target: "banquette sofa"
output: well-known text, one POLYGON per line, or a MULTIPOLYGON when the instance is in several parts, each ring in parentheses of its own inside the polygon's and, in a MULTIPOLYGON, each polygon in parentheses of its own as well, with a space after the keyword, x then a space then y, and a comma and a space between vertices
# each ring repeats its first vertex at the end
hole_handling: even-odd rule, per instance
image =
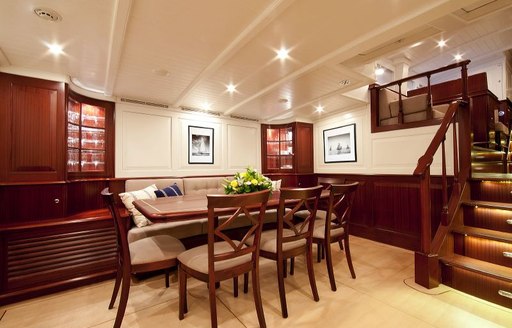
MULTIPOLYGON (((420 94, 408 97, 402 96, 401 107, 403 118, 403 123, 407 123, 426 120, 429 119, 443 118, 450 104, 443 104, 432 106, 427 94, 420 94)), ((400 104, 398 92, 385 88, 379 89, 379 125, 381 126, 399 124, 400 108, 400 104)))
MULTIPOLYGON (((167 234, 175 237, 179 239, 186 239, 190 237, 201 236, 206 236, 207 232, 207 218, 182 221, 153 223, 145 218, 135 209, 131 203, 135 199, 142 199, 131 197, 143 194, 147 196, 142 198, 157 198, 150 194, 156 190, 162 190, 171 186, 175 189, 177 187, 183 195, 197 195, 218 194, 224 194, 224 184, 233 177, 196 177, 174 178, 136 179, 128 179, 125 183, 125 192, 119 195, 124 204, 129 211, 134 223, 128 232, 128 241, 132 242, 147 237, 156 235, 167 234)), ((277 210, 268 210, 265 215, 264 222, 267 223, 276 221, 277 210)), ((235 228, 239 228, 245 225, 249 226, 249 219, 245 220, 239 220, 239 224, 235 228)), ((224 217, 219 217, 221 223, 224 217)))

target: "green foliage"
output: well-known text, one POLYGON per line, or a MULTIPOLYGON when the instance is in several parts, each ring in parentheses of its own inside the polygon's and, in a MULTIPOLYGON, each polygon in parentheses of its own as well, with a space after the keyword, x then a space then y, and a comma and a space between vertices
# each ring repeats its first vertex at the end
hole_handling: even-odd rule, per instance
POLYGON ((253 192, 267 189, 272 190, 272 184, 270 179, 264 176, 258 172, 254 169, 248 167, 245 172, 239 172, 235 174, 233 180, 225 180, 227 184, 223 186, 226 194, 240 194, 253 192))

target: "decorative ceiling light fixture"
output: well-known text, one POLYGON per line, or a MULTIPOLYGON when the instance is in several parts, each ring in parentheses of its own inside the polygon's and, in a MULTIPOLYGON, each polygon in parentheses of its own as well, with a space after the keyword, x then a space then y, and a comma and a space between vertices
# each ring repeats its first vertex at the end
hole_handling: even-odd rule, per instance
POLYGON ((442 48, 446 46, 446 41, 442 39, 437 42, 438 47, 442 48))
POLYGON ((380 75, 384 74, 385 70, 380 64, 377 64, 376 68, 375 69, 375 75, 379 76, 380 75))

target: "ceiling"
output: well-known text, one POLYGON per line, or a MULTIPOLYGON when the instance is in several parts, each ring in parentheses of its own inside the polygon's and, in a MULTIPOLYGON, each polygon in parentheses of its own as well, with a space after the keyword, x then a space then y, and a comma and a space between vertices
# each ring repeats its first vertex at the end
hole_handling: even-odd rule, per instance
POLYGON ((512 0, 366 0, 350 1, 328 0, 259 0, 255 1, 223 0, 0 0, 0 71, 26 75, 69 80, 72 88, 102 97, 123 101, 145 102, 175 110, 203 110, 207 108, 214 114, 247 118, 265 122, 299 119, 311 121, 365 105, 366 86, 375 81, 373 70, 377 62, 388 66, 405 61, 412 72, 419 72, 451 64, 455 53, 463 53, 463 59, 482 61, 502 56, 512 45, 512 0), (41 7, 45 18, 58 13, 61 17, 56 23, 42 19, 33 12, 41 7), (47 44, 58 43, 63 46, 63 55, 49 54, 47 44), (289 49, 288 58, 279 59, 276 52, 283 48, 289 49), (435 44, 441 39, 447 40, 447 46, 442 49, 435 44), (226 91, 229 84, 236 88, 233 92, 226 91), (323 106, 323 113, 317 112, 315 106, 323 106))

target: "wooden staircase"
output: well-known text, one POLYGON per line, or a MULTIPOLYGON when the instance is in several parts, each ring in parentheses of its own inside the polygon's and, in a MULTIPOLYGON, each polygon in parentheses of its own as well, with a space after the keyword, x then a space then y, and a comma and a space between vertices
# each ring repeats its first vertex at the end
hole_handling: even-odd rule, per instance
POLYGON ((441 278, 442 283, 456 289, 508 308, 512 308, 512 175, 499 173, 499 178, 493 177, 491 172, 487 178, 471 178, 469 182, 469 200, 462 201, 454 220, 450 227, 450 232, 444 246, 444 256, 440 256, 441 278))
POLYGON ((478 146, 473 146, 471 152, 471 168, 472 172, 477 173, 507 173, 507 153, 502 150, 497 150, 489 148, 478 146))

